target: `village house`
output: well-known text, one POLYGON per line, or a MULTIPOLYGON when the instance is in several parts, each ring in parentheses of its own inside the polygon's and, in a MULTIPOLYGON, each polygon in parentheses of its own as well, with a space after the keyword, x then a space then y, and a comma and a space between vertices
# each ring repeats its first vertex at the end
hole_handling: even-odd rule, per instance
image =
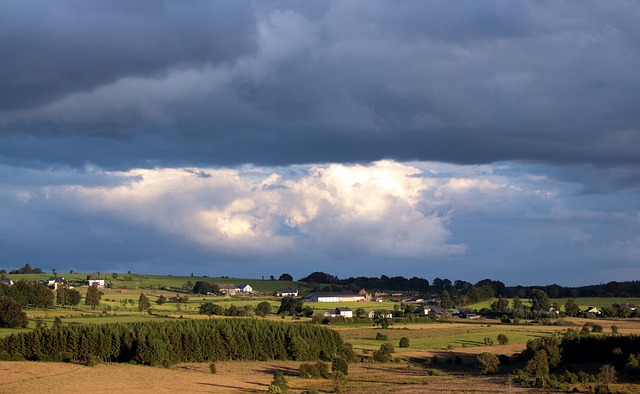
POLYGON ((284 289, 280 292, 280 296, 284 297, 289 296, 298 296, 299 293, 299 289, 297 288, 286 288, 288 289, 284 289))
POLYGON ((353 316, 353 312, 351 308, 345 307, 337 307, 339 308, 335 308, 335 310, 330 312, 326 312, 324 316, 327 317, 339 317, 352 318, 353 316))
POLYGON ((88 279, 87 281, 89 286, 92 286, 100 288, 104 288, 105 286, 105 279, 88 279))
POLYGON ((602 312, 596 307, 589 307, 586 311, 586 313, 592 313, 596 315, 600 315, 602 312))
POLYGON ((312 292, 301 299, 305 302, 360 302, 364 301, 364 297, 362 295, 356 294, 349 292, 312 292))
POLYGON ((228 295, 235 295, 236 293, 236 286, 233 284, 219 284, 218 287, 221 293, 221 294, 228 295))
POLYGON ((250 285, 246 284, 241 284, 236 287, 236 293, 246 293, 244 294, 252 293, 253 291, 252 287, 250 285))
POLYGON ((368 317, 372 319, 375 317, 376 313, 380 312, 385 314, 385 317, 389 318, 393 318, 393 313, 388 311, 382 311, 372 310, 368 313, 368 317))
POLYGON ((61 285, 64 284, 65 280, 63 277, 50 277, 47 283, 47 286, 52 289, 55 290, 61 285))

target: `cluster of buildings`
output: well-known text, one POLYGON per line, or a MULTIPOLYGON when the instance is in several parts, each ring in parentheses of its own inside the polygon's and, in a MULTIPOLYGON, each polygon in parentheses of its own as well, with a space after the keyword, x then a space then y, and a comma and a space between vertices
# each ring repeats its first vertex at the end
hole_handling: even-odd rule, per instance
POLYGON ((253 289, 250 285, 246 284, 241 284, 237 286, 233 284, 219 284, 218 286, 222 294, 227 295, 245 294, 249 294, 253 293, 253 289))

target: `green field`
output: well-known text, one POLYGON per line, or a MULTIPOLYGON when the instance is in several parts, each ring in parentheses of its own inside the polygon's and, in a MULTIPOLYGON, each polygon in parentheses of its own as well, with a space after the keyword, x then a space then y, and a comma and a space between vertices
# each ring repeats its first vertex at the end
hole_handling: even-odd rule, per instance
MULTIPOLYGON (((292 288, 309 289, 309 285, 304 282, 278 281, 279 280, 240 278, 222 278, 202 276, 181 276, 117 273, 117 278, 113 280, 113 273, 92 273, 91 278, 102 278, 112 282, 112 289, 149 290, 158 290, 162 289, 173 290, 181 290, 186 283, 190 281, 192 284, 198 281, 205 281, 218 284, 248 284, 257 292, 272 293, 285 288, 292 288)), ((22 274, 8 275, 9 278, 15 281, 21 280, 30 281, 47 281, 52 275, 48 273, 41 274, 22 274)), ((58 273, 58 277, 63 277, 69 281, 83 281, 87 279, 88 274, 78 273, 70 274, 58 273)))
MULTIPOLYGON (((636 305, 640 305, 640 298, 601 297, 582 297, 575 299, 577 304, 579 305, 581 309, 586 309, 589 307, 599 307, 610 306, 613 304, 620 304, 631 303, 636 305)), ((497 298, 494 298, 465 306, 463 307, 467 308, 475 309, 479 310, 483 308, 490 308, 491 304, 497 300, 497 298)), ((557 303, 563 306, 569 298, 553 298, 549 300, 552 303, 557 303)), ((523 298, 521 300, 525 306, 530 306, 529 300, 523 298)), ((510 306, 512 303, 513 299, 508 299, 510 306)))
POLYGON ((523 344, 534 338, 551 336, 558 328, 538 326, 521 326, 479 323, 459 323, 433 322, 425 324, 418 323, 407 326, 396 324, 385 330, 373 327, 342 327, 338 328, 345 341, 352 343, 356 349, 367 350, 375 350, 379 348, 381 343, 388 342, 397 345, 401 337, 409 337, 411 350, 444 350, 458 348, 481 346, 485 346, 485 338, 491 338, 496 345, 498 334, 504 334, 508 337, 511 344, 523 344), (389 339, 385 341, 375 340, 377 332, 387 335, 389 339))

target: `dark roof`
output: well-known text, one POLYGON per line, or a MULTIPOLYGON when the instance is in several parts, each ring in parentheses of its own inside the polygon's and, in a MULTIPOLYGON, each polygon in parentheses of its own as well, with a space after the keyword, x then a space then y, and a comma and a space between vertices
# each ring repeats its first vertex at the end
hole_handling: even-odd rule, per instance
POLYGON ((300 290, 297 288, 288 288, 281 290, 281 293, 296 293, 300 290))
POLYGON ((352 309, 348 307, 339 307, 335 309, 338 311, 352 311, 352 309))

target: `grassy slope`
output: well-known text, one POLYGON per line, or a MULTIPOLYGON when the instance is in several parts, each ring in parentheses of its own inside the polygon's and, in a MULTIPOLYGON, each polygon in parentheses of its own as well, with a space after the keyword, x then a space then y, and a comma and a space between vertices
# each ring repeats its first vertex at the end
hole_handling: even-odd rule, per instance
MULTIPOLYGON (((613 304, 618 304, 631 303, 636 305, 640 305, 640 298, 630 298, 608 297, 584 297, 575 299, 581 309, 585 309, 589 307, 597 307, 610 306, 613 304)), ((490 305, 498 299, 496 297, 492 299, 483 301, 465 306, 465 307, 479 310, 483 308, 490 308, 490 305)), ((559 304, 564 305, 569 298, 558 298, 556 299, 550 299, 551 303, 557 302, 559 304)), ((520 299, 525 305, 529 305, 528 299, 520 299)), ((509 304, 511 305, 513 299, 509 299, 509 304)))
MULTIPOLYGON (((297 287, 303 289, 308 289, 309 285, 303 282, 277 281, 243 278, 219 278, 191 276, 155 275, 118 273, 115 282, 112 278, 112 273, 102 273, 98 278, 103 278, 113 282, 113 289, 131 289, 136 290, 140 289, 151 290, 160 288, 179 290, 189 281, 193 284, 198 281, 205 281, 218 284, 249 284, 256 292, 273 292, 287 288, 297 287)), ((28 274, 8 275, 9 278, 15 281, 21 280, 32 281, 36 281, 40 280, 47 281, 52 275, 48 273, 42 274, 28 274)), ((81 281, 87 279, 87 274, 79 273, 70 274, 58 273, 58 276, 63 277, 67 280, 72 281, 81 281)), ((92 274, 92 277, 97 278, 98 274, 92 274)))

